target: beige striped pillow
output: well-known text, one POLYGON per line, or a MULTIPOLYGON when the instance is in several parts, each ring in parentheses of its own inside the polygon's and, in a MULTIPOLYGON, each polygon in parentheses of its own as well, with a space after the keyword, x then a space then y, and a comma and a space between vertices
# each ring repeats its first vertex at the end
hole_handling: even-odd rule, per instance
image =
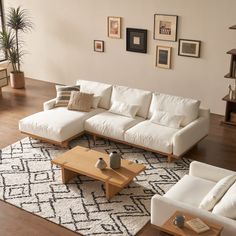
POLYGON ((67 107, 70 99, 71 92, 74 91, 80 91, 80 87, 79 85, 77 86, 70 86, 56 85, 57 96, 56 99, 55 107, 67 107))
POLYGON ((92 106, 93 102, 93 94, 84 93, 75 91, 72 91, 71 94, 70 100, 68 105, 68 109, 71 110, 73 110, 85 112, 89 112, 92 106))

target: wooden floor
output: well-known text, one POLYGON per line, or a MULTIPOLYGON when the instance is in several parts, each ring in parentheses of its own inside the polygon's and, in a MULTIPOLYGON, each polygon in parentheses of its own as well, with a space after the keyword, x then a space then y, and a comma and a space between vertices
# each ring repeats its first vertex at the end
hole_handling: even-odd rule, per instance
MULTIPOLYGON (((14 90, 9 87, 3 88, 2 96, 0 99, 0 149, 17 141, 24 137, 18 130, 18 120, 26 116, 42 110, 42 106, 43 102, 55 97, 55 84, 28 79, 26 82, 26 90, 14 90)), ((236 127, 230 126, 222 126, 220 123, 222 116, 211 114, 210 132, 209 136, 202 141, 188 153, 185 156, 196 160, 222 167, 236 171, 236 127)), ((4 202, 0 201, 0 236, 23 236, 27 235, 34 236, 39 236, 43 235, 48 236, 78 236, 78 234, 72 232, 55 224, 10 205, 4 202)), ((140 232, 138 235, 142 236, 146 235, 151 236, 156 236, 160 235, 158 231, 150 226, 149 222, 140 232)))

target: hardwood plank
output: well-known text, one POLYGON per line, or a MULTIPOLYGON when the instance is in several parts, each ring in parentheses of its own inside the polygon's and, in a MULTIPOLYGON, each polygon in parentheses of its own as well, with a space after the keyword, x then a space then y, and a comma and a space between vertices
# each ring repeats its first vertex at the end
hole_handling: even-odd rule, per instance
POLYGON ((73 232, 63 227, 61 227, 40 217, 27 212, 16 207, 6 203, 0 200, 0 225, 1 223, 0 232, 0 236, 27 236, 25 235, 34 236, 43 236, 41 235, 50 236, 78 236, 79 234, 73 232))
MULTIPOLYGON (((43 102, 55 97, 55 84, 31 79, 26 79, 26 89, 20 90, 15 90, 9 87, 9 86, 2 88, 2 97, 0 97, 0 149, 19 140, 25 136, 18 131, 18 121, 22 118, 26 116, 42 110, 42 106, 43 102)), ((224 117, 215 114, 211 114, 210 132, 208 137, 203 140, 195 147, 185 155, 185 157, 236 171, 236 127, 223 125, 221 123, 224 117)), ((41 235, 54 236, 79 236, 77 234, 46 220, 1 201, 0 202, 0 235, 9 236, 23 236, 28 235, 37 236, 41 235)), ((167 235, 153 228, 149 222, 138 234, 140 236, 152 236, 167 235)))

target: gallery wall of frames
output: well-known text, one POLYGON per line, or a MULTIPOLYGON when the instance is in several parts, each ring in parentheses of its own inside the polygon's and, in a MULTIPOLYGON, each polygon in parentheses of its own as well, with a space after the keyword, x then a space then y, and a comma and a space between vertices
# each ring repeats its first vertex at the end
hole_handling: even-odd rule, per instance
MULTIPOLYGON (((159 68, 170 69, 172 68, 172 47, 160 44, 163 41, 174 42, 178 42, 178 56, 182 56, 196 58, 200 58, 201 48, 201 40, 189 39, 178 38, 178 22, 179 16, 175 15, 167 14, 154 14, 153 29, 153 43, 158 42, 156 43, 155 58, 155 67, 159 68)), ((148 39, 147 41, 148 29, 133 28, 124 25, 122 17, 112 16, 107 16, 107 37, 114 39, 121 39, 126 38, 125 42, 126 44, 126 51, 138 53, 148 53, 148 39), (126 36, 124 38, 121 33, 122 31, 122 27, 125 27, 126 36)), ((105 52, 105 40, 94 40, 94 52, 105 52)))
POLYGON ((6 10, 10 7, 19 5, 28 9, 32 13, 35 29, 26 39, 26 48, 27 53, 24 58, 23 68, 27 77, 62 84, 73 84, 79 79, 91 80, 111 84, 115 84, 197 99, 202 101, 202 107, 210 107, 212 112, 218 114, 225 114, 225 102, 221 101, 222 95, 228 92, 227 86, 229 82, 223 79, 225 72, 229 70, 229 55, 225 54, 228 49, 235 47, 236 37, 236 31, 228 30, 229 26, 235 24, 235 18, 236 0, 221 1, 209 0, 205 1, 193 0, 189 1, 183 0, 174 1, 170 0, 131 0, 127 1, 107 0, 96 1, 92 0, 49 0, 45 6, 44 1, 20 0, 6 0, 4 6, 6 10))

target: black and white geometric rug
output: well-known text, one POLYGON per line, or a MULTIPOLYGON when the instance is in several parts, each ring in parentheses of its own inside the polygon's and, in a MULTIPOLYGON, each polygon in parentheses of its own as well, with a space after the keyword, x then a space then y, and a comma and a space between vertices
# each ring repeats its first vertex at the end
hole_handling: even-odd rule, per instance
POLYGON ((65 185, 61 183, 61 172, 59 168, 51 164, 51 159, 68 150, 62 148, 35 140, 30 138, 26 138, 14 144, 3 149, 0 153, 0 199, 23 209, 83 235, 135 235, 150 219, 150 203, 151 198, 154 194, 158 194, 162 195, 182 177, 189 169, 190 160, 184 159, 169 164, 166 158, 156 154, 139 149, 101 139, 96 141, 96 145, 89 136, 85 135, 71 142, 71 147, 78 145, 91 148, 99 151, 109 153, 115 150, 121 153, 123 158, 135 161, 146 165, 146 170, 138 175, 130 185, 110 200, 106 200, 103 184, 99 182, 84 176, 79 176, 69 184, 65 185))

